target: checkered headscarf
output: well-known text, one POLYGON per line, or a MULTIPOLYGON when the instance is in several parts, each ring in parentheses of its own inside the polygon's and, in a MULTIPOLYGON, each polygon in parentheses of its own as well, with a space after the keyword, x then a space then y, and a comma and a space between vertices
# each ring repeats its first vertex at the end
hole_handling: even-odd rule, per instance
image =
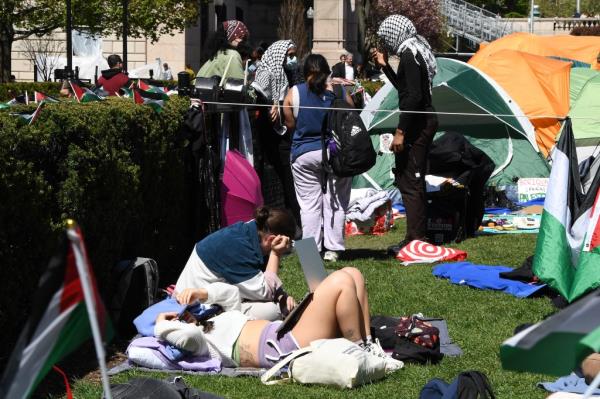
POLYGON ((274 101, 279 101, 281 94, 285 92, 289 85, 287 77, 283 68, 284 63, 286 59, 287 51, 291 48, 296 47, 293 41, 289 40, 281 40, 275 42, 266 49, 257 68, 255 78, 255 83, 259 85, 263 92, 274 101))
POLYGON ((437 66, 436 61, 429 44, 425 38, 418 34, 412 22, 407 18, 401 15, 390 15, 381 24, 378 30, 377 34, 388 51, 399 56, 404 50, 409 49, 415 57, 415 61, 419 64, 416 57, 419 52, 425 61, 427 67, 430 89, 433 81, 433 78, 437 71, 437 66))
POLYGON ((247 28, 243 22, 236 20, 228 20, 223 22, 223 26, 225 31, 228 43, 236 39, 241 38, 246 38, 249 36, 249 32, 247 28))

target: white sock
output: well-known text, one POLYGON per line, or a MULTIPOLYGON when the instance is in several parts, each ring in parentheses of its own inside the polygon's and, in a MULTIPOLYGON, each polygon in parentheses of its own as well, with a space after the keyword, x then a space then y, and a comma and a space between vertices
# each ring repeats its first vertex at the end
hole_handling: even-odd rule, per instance
POLYGON ((368 344, 373 342, 372 337, 371 335, 367 335, 366 339, 366 343, 368 344))

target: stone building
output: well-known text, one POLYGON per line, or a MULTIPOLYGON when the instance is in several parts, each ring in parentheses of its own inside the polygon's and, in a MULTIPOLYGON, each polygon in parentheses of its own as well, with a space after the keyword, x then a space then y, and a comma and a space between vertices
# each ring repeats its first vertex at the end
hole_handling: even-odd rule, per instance
MULTIPOLYGON (((148 64, 154 63, 157 58, 169 64, 174 73, 183 70, 186 63, 190 63, 196 71, 200 66, 200 52, 205 40, 219 22, 229 19, 240 19, 247 25, 251 33, 251 42, 257 44, 264 41, 269 43, 277 40, 277 29, 281 0, 213 0, 206 3, 202 2, 200 8, 200 16, 195 26, 186 29, 182 32, 163 36, 155 44, 145 39, 128 39, 128 66, 130 70, 148 64)), ((324 55, 331 65, 338 61, 340 53, 347 51, 355 51, 357 47, 357 21, 354 0, 313 0, 311 7, 313 12, 306 13, 307 27, 312 28, 308 38, 312 38, 313 51, 324 55)), ((19 81, 32 81, 34 76, 32 63, 23 51, 24 47, 22 41, 13 43, 12 58, 12 72, 19 81)), ((102 37, 102 54, 105 58, 112 54, 122 55, 122 41, 113 36, 102 37)), ((53 39, 65 41, 64 31, 53 34, 53 39)))

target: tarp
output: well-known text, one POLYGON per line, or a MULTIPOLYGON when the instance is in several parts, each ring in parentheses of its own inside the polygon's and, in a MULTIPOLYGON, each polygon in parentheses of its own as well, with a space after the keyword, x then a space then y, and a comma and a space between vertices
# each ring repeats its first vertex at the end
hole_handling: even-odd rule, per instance
POLYGON ((484 57, 473 57, 469 63, 494 79, 517 103, 529 118, 536 130, 536 141, 541 152, 546 156, 554 145, 561 126, 559 119, 555 118, 536 118, 536 116, 558 116, 562 118, 566 117, 569 111, 569 101, 570 63, 520 51, 503 49, 488 54, 484 57))
POLYGON ((571 79, 570 100, 571 105, 569 113, 571 117, 574 134, 577 146, 596 146, 600 141, 600 72, 585 68, 573 68, 570 75, 571 79))
MULTIPOLYGON (((477 114, 473 115, 439 114, 439 131, 455 131, 463 134, 474 145, 486 153, 492 160, 496 166, 489 183, 494 184, 503 184, 512 183, 515 177, 548 177, 550 168, 538 152, 533 127, 527 118, 515 116, 524 114, 515 101, 495 82, 485 74, 468 64, 452 59, 438 58, 438 71, 433 84, 433 102, 436 112, 477 114)), ((398 93, 389 83, 380 89, 363 111, 361 117, 370 131, 375 148, 379 151, 379 135, 385 133, 393 133, 398 123, 399 114, 385 111, 398 109, 398 93)), ((380 151, 375 166, 365 174, 354 178, 353 187, 373 187, 372 180, 383 188, 390 188, 394 182, 391 170, 394 164, 394 154, 380 151)))
POLYGON ((548 57, 552 56, 576 61, 583 62, 589 65, 595 65, 597 56, 600 49, 600 36, 573 36, 569 35, 553 36, 540 36, 522 32, 518 32, 503 37, 485 45, 480 45, 479 51, 473 56, 469 62, 474 65, 480 63, 484 59, 497 52, 503 50, 515 50, 541 56, 548 57))

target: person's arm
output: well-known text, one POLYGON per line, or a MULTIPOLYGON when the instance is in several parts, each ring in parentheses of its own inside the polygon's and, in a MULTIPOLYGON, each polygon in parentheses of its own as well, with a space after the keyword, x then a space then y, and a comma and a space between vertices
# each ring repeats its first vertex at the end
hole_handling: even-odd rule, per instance
POLYGON ((186 323, 176 320, 177 314, 171 312, 169 313, 161 313, 157 318, 154 330, 155 337, 165 341, 179 348, 195 354, 202 353, 206 347, 205 337, 201 327, 194 325, 196 324, 186 323))
POLYGON ((294 88, 290 89, 284 99, 283 105, 285 106, 283 108, 284 122, 289 131, 295 128, 295 119, 293 113, 293 93, 294 88))
MULTIPOLYGON (((406 86, 406 94, 399 99, 399 109, 402 111, 417 111, 422 110, 421 105, 423 97, 422 88, 423 87, 422 80, 421 70, 419 66, 416 62, 415 57, 412 52, 407 50, 402 53, 400 63, 402 69, 404 73, 406 86)), ((413 113, 401 113, 397 128, 405 133, 407 129, 418 115, 413 113)))
POLYGON ((177 301, 182 304, 191 304, 197 301, 204 303, 220 305, 224 311, 235 310, 241 310, 241 302, 239 288, 233 285, 221 282, 215 282, 205 286, 202 288, 187 288, 177 294, 177 301))

